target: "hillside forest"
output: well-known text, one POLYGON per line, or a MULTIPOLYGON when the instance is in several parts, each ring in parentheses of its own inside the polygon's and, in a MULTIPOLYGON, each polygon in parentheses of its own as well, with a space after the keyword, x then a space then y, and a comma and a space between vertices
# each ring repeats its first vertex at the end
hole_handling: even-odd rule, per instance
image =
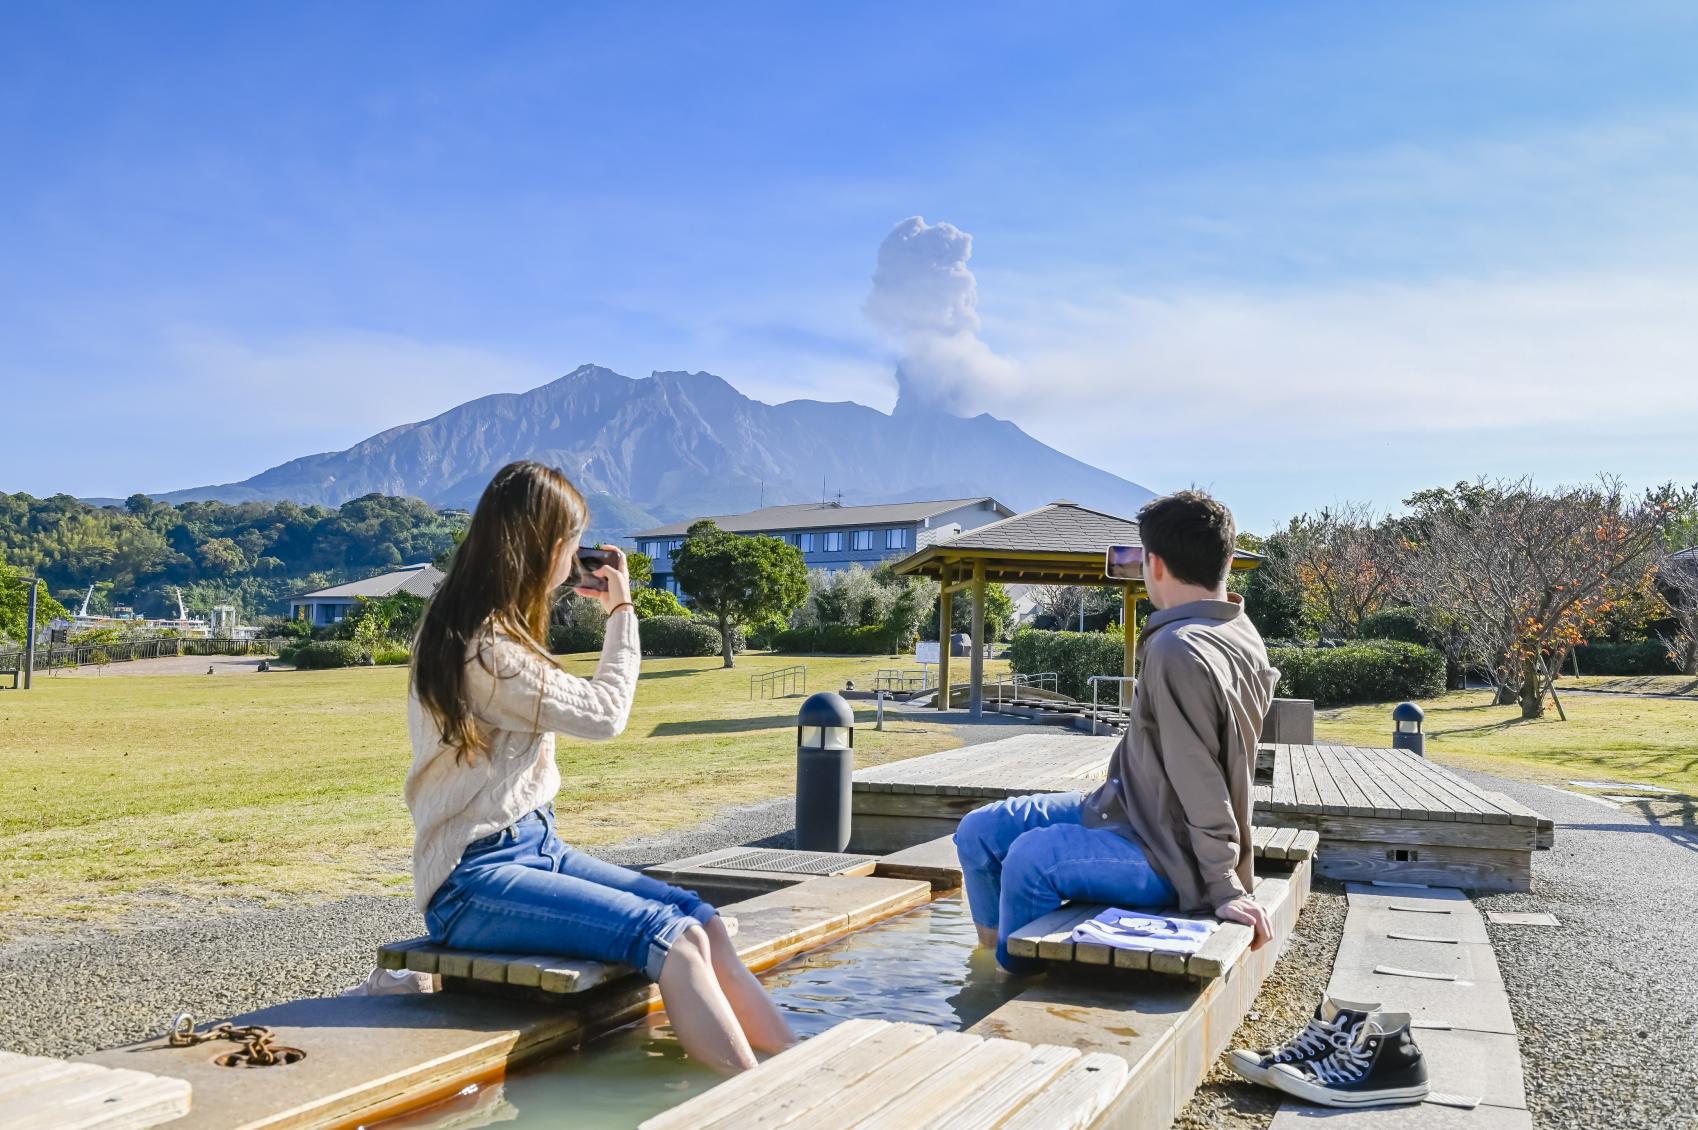
POLYGON ((215 604, 234 603, 244 623, 286 614, 289 596, 410 563, 445 558, 470 518, 463 510, 438 510, 416 499, 371 494, 333 508, 289 502, 193 502, 171 505, 134 494, 120 506, 95 506, 64 494, 46 498, 0 493, 0 564, 21 573, 39 572, 52 596, 74 612, 92 583, 91 612, 108 613, 123 605, 146 617, 175 617, 179 586, 190 615, 203 615, 215 604))

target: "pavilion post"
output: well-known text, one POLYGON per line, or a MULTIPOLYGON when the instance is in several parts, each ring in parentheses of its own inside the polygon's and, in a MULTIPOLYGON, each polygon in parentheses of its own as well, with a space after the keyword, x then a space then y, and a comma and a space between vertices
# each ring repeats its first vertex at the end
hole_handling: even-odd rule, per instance
POLYGON ((986 585, 984 560, 976 560, 973 564, 971 634, 973 651, 970 660, 970 678, 969 713, 972 718, 982 717, 983 705, 983 672, 985 636, 985 599, 986 585))
MULTIPOLYGON (((1137 589, 1132 583, 1125 583, 1123 587, 1123 617, 1124 621, 1123 642, 1123 676, 1130 677, 1135 676, 1135 660, 1137 641, 1137 623, 1136 619, 1137 589)), ((1129 706, 1126 691, 1127 684, 1120 683, 1120 703, 1123 708, 1129 706)))
POLYGON ((949 709, 953 604, 953 595, 949 587, 948 570, 943 573, 944 582, 939 596, 939 686, 936 707, 940 711, 949 709))

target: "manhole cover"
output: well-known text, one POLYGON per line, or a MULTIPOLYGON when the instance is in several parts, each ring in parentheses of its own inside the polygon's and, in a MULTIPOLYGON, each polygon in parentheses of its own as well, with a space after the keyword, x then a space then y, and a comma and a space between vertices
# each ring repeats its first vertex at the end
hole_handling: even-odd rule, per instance
POLYGON ((1560 926, 1560 922, 1553 914, 1541 912, 1505 911, 1486 911, 1486 918, 1498 925, 1560 926))
POLYGON ((707 869, 731 869, 817 875, 832 875, 864 866, 873 861, 871 857, 843 854, 806 852, 775 849, 771 850, 754 850, 723 858, 706 865, 707 869))

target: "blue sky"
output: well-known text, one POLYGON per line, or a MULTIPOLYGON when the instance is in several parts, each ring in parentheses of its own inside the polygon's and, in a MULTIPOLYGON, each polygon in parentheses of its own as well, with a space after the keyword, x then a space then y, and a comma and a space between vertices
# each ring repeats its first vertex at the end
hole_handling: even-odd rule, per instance
POLYGON ((239 479, 297 454, 333 449, 487 392, 527 388, 591 361, 640 377, 655 369, 710 369, 762 400, 814 397, 892 406, 896 350, 862 315, 879 241, 906 216, 971 232, 983 341, 1007 377, 972 405, 1015 420, 1042 440, 1157 489, 1209 484, 1254 528, 1347 497, 1389 506, 1414 489, 1483 474, 1533 474, 1554 483, 1615 471, 1638 483, 1698 476, 1698 10, 1687 4, 1292 4, 432 5, 12 4, 0 17, 0 415, 0 489, 115 495, 239 479))

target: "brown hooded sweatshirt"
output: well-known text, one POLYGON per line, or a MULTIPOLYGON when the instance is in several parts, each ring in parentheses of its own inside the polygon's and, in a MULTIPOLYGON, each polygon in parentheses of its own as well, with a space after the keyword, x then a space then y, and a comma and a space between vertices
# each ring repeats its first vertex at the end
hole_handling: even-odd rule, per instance
POLYGON ((1083 820, 1088 827, 1111 827, 1141 844, 1152 865, 1174 886, 1183 912, 1210 911, 1253 888, 1251 809, 1257 741, 1280 674, 1270 666, 1264 641, 1244 611, 1241 596, 1230 593, 1227 600, 1206 599, 1155 612, 1148 620, 1142 645, 1143 667, 1133 698, 1130 723, 1111 759, 1106 782, 1087 799, 1083 820))

